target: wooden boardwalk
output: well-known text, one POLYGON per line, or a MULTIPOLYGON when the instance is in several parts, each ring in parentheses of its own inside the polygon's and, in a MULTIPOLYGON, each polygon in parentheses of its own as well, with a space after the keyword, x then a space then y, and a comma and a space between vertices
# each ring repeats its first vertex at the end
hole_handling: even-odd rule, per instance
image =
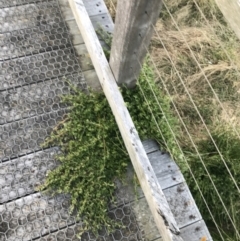
MULTIPOLYGON (((0 241, 41 240, 80 240, 77 236, 77 232, 81 229, 82 223, 76 221, 75 217, 68 212, 69 202, 69 195, 59 195, 55 197, 49 197, 35 191, 36 187, 44 181, 48 171, 54 169, 58 164, 54 159, 54 155, 59 152, 58 148, 41 149, 41 144, 50 133, 55 124, 62 120, 67 112, 67 107, 60 102, 60 95, 69 93, 70 89, 64 80, 66 78, 83 90, 90 86, 100 91, 100 85, 86 48, 70 8, 67 0, 11 0, 1 0, 0 5, 0 129, 0 241)), ((155 142, 147 140, 144 144, 146 151, 181 231, 183 240, 199 241, 203 237, 212 240, 179 170, 177 166, 168 155, 161 152, 155 142)), ((119 182, 116 194, 118 202, 117 206, 110 209, 110 213, 112 217, 122 221, 127 226, 108 237, 103 228, 100 232, 102 240, 162 240, 155 226, 147 204, 140 189, 137 202, 133 185, 123 186, 119 182)), ((93 24, 96 29, 100 26, 107 31, 112 32, 114 27, 105 5, 99 0, 85 0, 85 5, 93 24)), ((81 240, 95 240, 94 236, 86 231, 81 240)), ((130 166, 127 178, 132 177, 133 173, 130 166)))

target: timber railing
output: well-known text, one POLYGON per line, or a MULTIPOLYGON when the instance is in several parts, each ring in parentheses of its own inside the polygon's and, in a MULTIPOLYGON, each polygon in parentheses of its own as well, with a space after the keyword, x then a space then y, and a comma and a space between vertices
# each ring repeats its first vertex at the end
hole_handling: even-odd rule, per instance
POLYGON ((82 0, 69 0, 70 5, 86 45, 96 71, 103 90, 114 115, 126 147, 145 196, 150 208, 157 227, 164 241, 182 240, 179 229, 174 218, 167 201, 159 184, 156 176, 145 152, 142 144, 118 87, 117 82, 120 86, 123 84, 131 88, 136 84, 136 77, 140 72, 140 65, 138 61, 134 61, 134 55, 138 55, 138 59, 143 60, 147 52, 145 48, 150 42, 151 34, 153 30, 152 27, 158 19, 161 5, 161 1, 157 0, 149 1, 142 0, 126 1, 122 1, 118 6, 116 22, 111 54, 110 65, 107 60, 97 36, 85 8, 82 0))

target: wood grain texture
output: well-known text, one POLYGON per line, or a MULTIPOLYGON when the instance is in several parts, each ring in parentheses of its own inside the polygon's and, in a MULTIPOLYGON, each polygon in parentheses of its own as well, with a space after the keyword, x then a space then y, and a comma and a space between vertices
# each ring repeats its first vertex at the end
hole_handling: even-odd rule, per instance
MULTIPOLYGON (((148 156, 159 183, 167 200, 181 233, 181 237, 186 241, 199 241, 203 236, 208 240, 212 240, 211 236, 208 230, 206 225, 202 219, 202 217, 181 172, 178 166, 174 161, 169 154, 161 151, 158 145, 154 140, 148 140, 144 142, 144 147, 152 148, 156 150, 149 153, 148 156)), ((145 223, 146 219, 142 214, 141 222, 145 223)), ((154 234, 154 229, 152 231, 154 234)))
POLYGON ((147 48, 150 42, 153 30, 153 25, 155 25, 157 20, 158 19, 162 1, 160 0, 144 1, 146 0, 121 0, 123 1, 118 1, 116 19, 110 58, 110 65, 114 75, 119 85, 125 85, 129 87, 134 87, 136 84, 136 77, 137 79, 141 69, 141 64, 142 64, 147 52, 147 48))
POLYGON ((215 0, 219 8, 223 14, 229 24, 233 30, 236 34, 239 39, 240 39, 240 4, 240 0, 233 0, 229 1, 223 0, 215 0))
POLYGON ((142 141, 143 146, 147 154, 148 154, 152 152, 159 150, 159 146, 156 141, 152 140, 146 140, 142 141))
POLYGON ((201 214, 200 213, 190 192, 186 183, 184 182, 183 182, 179 184, 171 187, 164 190, 164 193, 172 211, 177 223, 180 229, 181 228, 190 225, 195 222, 198 221, 202 220, 201 214))
POLYGON ((204 221, 202 220, 200 221, 198 221, 189 226, 187 226, 181 229, 181 234, 182 238, 186 241, 201 241, 202 239, 202 238, 206 237, 206 241, 211 241, 213 240, 208 230, 204 221))
POLYGON ((173 241, 182 240, 178 233, 180 233, 175 220, 160 186, 159 185, 151 165, 145 152, 142 144, 131 118, 126 107, 111 70, 91 22, 82 0, 69 0, 70 5, 87 47, 104 92, 114 115, 118 125, 126 147, 128 151, 142 188, 151 210, 156 224, 162 236, 164 241, 173 241))

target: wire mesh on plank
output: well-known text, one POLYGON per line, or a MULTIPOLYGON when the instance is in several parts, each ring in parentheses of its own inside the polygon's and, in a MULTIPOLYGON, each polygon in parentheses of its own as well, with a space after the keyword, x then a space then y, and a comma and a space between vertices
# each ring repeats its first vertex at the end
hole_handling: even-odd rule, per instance
POLYGON ((59 13, 59 9, 56 1, 48 1, 44 2, 40 2, 23 5, 9 7, 5 7, 0 9, 0 22, 2 23, 0 26, 0 32, 3 33, 21 29, 31 28, 36 26, 45 25, 50 25, 54 23, 58 23, 62 21, 59 13))
POLYGON ((0 126, 0 133, 1 137, 0 146, 1 151, 0 154, 0 161, 6 161, 13 158, 16 158, 23 155, 28 154, 41 149, 41 144, 43 143, 47 136, 49 136, 52 130, 56 125, 56 124, 64 119, 64 115, 68 112, 64 109, 46 114, 40 115, 30 118, 14 122, 0 126))
POLYGON ((0 204, 19 198, 26 195, 34 193, 36 188, 43 183, 48 172, 56 168, 59 164, 55 159, 55 155, 59 154, 58 148, 52 148, 45 150, 34 153, 2 163, 0 163, 0 204))
POLYGON ((43 2, 52 1, 50 0, 10 0, 12 1, 6 0, 1 0, 0 4, 0 8, 12 7, 20 5, 25 5, 27 4, 41 2, 39 1, 43 2))
POLYGON ((38 194, 33 194, 5 204, 0 206, 1 223, 0 236, 0 240, 31 240, 38 237, 46 234, 60 229, 75 222, 75 218, 69 214, 68 210, 69 204, 69 197, 65 195, 60 195, 53 197, 47 197, 37 193, 38 194))
POLYGON ((5 60, 9 59, 28 55, 32 54, 36 54, 48 51, 62 49, 71 47, 67 31, 63 22, 59 21, 54 21, 50 24, 42 25, 37 26, 36 24, 33 28, 20 29, 9 32, 2 33, 0 39, 0 45, 2 49, 0 53, 0 60, 5 60))
POLYGON ((10 60, 4 61, 0 63, 0 90, 4 90, 10 87, 16 87, 28 84, 39 81, 42 81, 51 78, 55 78, 59 76, 63 76, 71 74, 74 72, 80 72, 81 70, 77 60, 72 49, 64 49, 62 50, 52 51, 41 54, 10 60))
POLYGON ((76 86, 80 89, 86 89, 86 83, 83 82, 83 74, 73 74, 66 77, 60 77, 55 79, 47 80, 42 81, 44 82, 35 83, 21 87, 3 91, 0 94, 0 123, 1 125, 22 119, 24 119, 38 115, 55 111, 66 108, 66 104, 62 103, 61 96, 71 93, 71 88, 67 81, 71 82, 72 84, 76 86))
MULTIPOLYGON (((80 240, 78 235, 82 228, 81 220, 76 221, 74 214, 69 213, 70 196, 64 195, 59 195, 52 197, 36 192, 36 187, 43 183, 49 171, 55 168, 60 164, 54 158, 59 152, 59 148, 53 148, 42 150, 41 145, 44 140, 59 121, 63 120, 68 111, 67 106, 61 103, 60 96, 71 93, 71 89, 65 79, 82 89, 88 90, 81 69, 81 63, 85 61, 83 55, 78 62, 71 41, 68 29, 61 14, 58 1, 17 0, 9 1, 2 0, 0 4, 0 22, 4 23, 0 27, 0 115, 0 237, 0 241, 16 240, 80 240)), ((130 203, 135 198, 133 193, 121 198, 116 194, 118 202, 110 207, 109 215, 125 226, 108 235, 104 228, 100 231, 98 240, 120 240, 124 241, 131 240, 142 240, 142 232, 139 228, 134 212, 130 203)), ((85 232, 82 236, 82 240, 97 240, 91 232, 85 232)), ((126 188, 118 185, 118 192, 125 195, 126 188)), ((83 46, 77 46, 81 51, 83 46)))

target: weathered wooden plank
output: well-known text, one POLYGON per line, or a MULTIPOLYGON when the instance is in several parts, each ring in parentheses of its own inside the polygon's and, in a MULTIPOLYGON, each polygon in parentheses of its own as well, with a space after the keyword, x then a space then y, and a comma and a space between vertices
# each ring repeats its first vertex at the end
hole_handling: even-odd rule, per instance
POLYGON ((148 155, 148 156, 154 171, 156 175, 161 176, 159 175, 164 175, 171 174, 180 169, 174 161, 173 162, 169 154, 159 151, 157 151, 149 154, 148 155))
MULTIPOLYGON (((100 26, 104 29, 104 30, 108 32, 113 33, 114 26, 113 22, 104 2, 103 1, 95 0, 91 1, 87 0, 84 0, 84 4, 89 15, 93 25, 96 31, 100 26), (93 8, 92 9, 93 6, 97 6, 93 8), (99 6, 96 5, 98 4, 99 6)), ((69 5, 68 0, 59 0, 60 6, 65 20, 68 22, 75 19, 71 9, 69 5)))
POLYGON ((82 38, 81 34, 77 25, 76 21, 74 19, 72 20, 66 21, 66 24, 69 30, 70 35, 72 42, 73 45, 79 45, 84 43, 83 39, 82 38))
MULTIPOLYGON (((136 214, 137 220, 141 229, 144 233, 145 238, 148 240, 164 241, 163 240, 160 236, 156 226, 152 217, 149 213, 150 211, 145 198, 141 198, 141 199, 132 203, 133 208, 136 214)), ((203 240, 204 236, 206 239, 206 241, 213 241, 204 221, 203 220, 199 220, 194 222, 190 225, 180 228, 180 229, 181 234, 180 235, 184 241, 198 241, 203 240)))
POLYGON ((105 13, 107 14, 96 15, 91 17, 91 19, 94 29, 97 30, 101 28, 102 29, 106 32, 111 33, 113 33, 114 29, 114 25, 111 18, 109 14, 105 13))
POLYGON ((91 17, 96 15, 103 14, 107 14, 105 13, 109 14, 108 11, 108 10, 104 2, 105 1, 93 0, 83 0, 83 2, 90 18, 91 20, 91 17))
POLYGON ((155 25, 159 17, 159 14, 162 2, 161 0, 154 0, 150 1, 140 0, 123 0, 118 2, 115 23, 115 27, 112 44, 110 58, 110 65, 117 82, 120 85, 125 85, 129 87, 134 87, 136 84, 137 78, 140 72, 142 63, 146 55, 147 51, 146 47, 149 45, 153 30, 153 25, 155 25))
POLYGON ((175 171, 169 174, 164 175, 162 174, 158 174, 156 175, 158 179, 160 185, 163 190, 176 185, 180 184, 185 181, 183 175, 182 175, 180 170, 176 170, 178 171, 175 171))
POLYGON ((224 1, 226 0, 215 0, 219 8, 223 14, 229 24, 233 30, 236 34, 239 39, 240 39, 240 17, 239 19, 240 13, 240 1, 238 0, 224 1))
POLYGON ((36 193, 5 204, 0 206, 1 224, 1 232, 6 235, 4 240, 13 241, 25 241, 34 239, 58 230, 67 226, 75 223, 75 218, 69 214, 68 207, 69 209, 69 197, 63 195, 59 195, 55 197, 42 196, 40 193, 36 193))
MULTIPOLYGON (((60 76, 64 76, 72 73, 81 71, 79 64, 76 59, 74 51, 71 49, 62 49, 64 50, 59 50, 31 56, 0 62, 0 90, 4 90, 8 88, 20 86, 32 83, 46 79, 55 78, 60 76)), ((79 61, 81 66, 81 63, 84 71, 85 68, 90 69, 86 62, 85 64, 86 59, 83 55, 79 61)), ((80 45, 77 49, 78 53, 86 53, 86 47, 80 45)))
POLYGON ((188 187, 186 183, 181 183, 181 184, 171 187, 167 189, 163 190, 164 194, 165 195, 171 209, 179 227, 180 228, 184 227, 202 219, 201 215, 190 192, 188 187))
POLYGON ((126 147, 128 151, 142 188, 144 192, 158 228, 161 233, 164 240, 181 240, 178 234, 179 230, 174 219, 163 193, 158 183, 157 179, 151 166, 135 128, 114 78, 112 72, 106 59, 100 43, 84 6, 82 0, 70 0, 69 2, 74 15, 83 37, 97 73, 104 92, 107 98, 111 108, 114 114, 121 133, 126 147))
MULTIPOLYGON (((8 32, 4 33, 0 35, 0 60, 4 60, 34 54, 71 47, 70 41, 67 30, 63 22, 54 22, 48 25, 42 25, 30 28, 8 32)), ((73 41, 77 42, 76 41, 77 36, 73 34, 73 41)), ((14 25, 16 23, 11 23, 14 25)))
POLYGON ((1 21, 0 30, 1 33, 6 32, 8 32, 21 29, 29 28, 37 26, 41 24, 46 25, 50 24, 53 22, 60 22, 59 9, 57 3, 54 1, 48 1, 46 2, 42 2, 29 4, 20 6, 5 8, 0 9, 0 17, 1 21))
MULTIPOLYGON (((210 235, 208 230, 206 227, 206 225, 203 220, 196 222, 193 224, 189 226, 185 227, 181 229, 181 237, 182 237, 184 241, 203 241, 201 240, 212 241, 211 235, 210 235)), ((160 236, 159 238, 154 241, 162 241, 162 239, 160 236)))
POLYGON ((81 70, 84 71, 90 70, 94 68, 89 54, 88 52, 85 44, 83 44, 74 46, 75 48, 76 54, 81 58, 76 58, 76 57, 73 59, 77 59, 81 67, 81 70))
POLYGON ((148 157, 151 164, 162 189, 165 189, 170 187, 181 183, 185 181, 178 166, 176 164, 167 153, 162 152, 159 150, 159 146, 156 141, 152 140, 147 140, 143 142, 144 150, 148 153, 148 157))
MULTIPOLYGON (((166 197, 174 216, 181 231, 181 237, 186 241, 200 241, 199 237, 198 232, 192 233, 195 227, 195 223, 203 219, 196 205, 183 176, 179 168, 169 155, 160 151, 156 151, 147 155, 153 167, 155 173, 166 197), (188 228, 185 230, 186 225, 188 228)), ((200 229, 204 230, 205 235, 209 241, 211 237, 206 226, 203 221, 203 223, 200 229)))
POLYGON ((34 152, 41 149, 40 145, 44 142, 45 138, 48 136, 59 121, 63 120, 65 113, 66 115, 66 110, 62 109, 55 112, 45 114, 30 118, 18 121, 0 126, 0 162, 9 160, 11 158, 15 158, 19 156, 34 152))
POLYGON ((6 123, 28 118, 34 116, 39 115, 66 108, 66 105, 61 102, 61 96, 71 93, 71 89, 66 81, 67 78, 73 85, 80 87, 78 89, 86 89, 83 74, 77 74, 69 75, 63 78, 60 77, 56 79, 48 80, 43 82, 35 83, 17 88, 12 89, 0 92, 0 124, 6 124, 6 123))
POLYGON ((155 140, 145 140, 143 141, 142 142, 143 146, 147 154, 148 154, 155 151, 159 150, 159 146, 155 140))
POLYGON ((44 180, 48 171, 52 170, 57 167, 58 163, 55 161, 54 156, 59 152, 57 148, 52 148, 42 151, 38 152, 2 163, 0 163, 0 203, 2 203, 30 194, 34 192, 36 187, 43 183, 44 180))
POLYGON ((93 68, 92 70, 84 71, 83 74, 85 80, 87 84, 87 86, 88 86, 94 90, 94 91, 98 91, 98 92, 102 91, 102 87, 101 86, 97 75, 95 70, 93 68))
POLYGON ((181 229, 181 237, 186 241, 203 241, 201 240, 211 241, 213 240, 208 230, 204 221, 202 220, 200 220, 191 225, 185 227, 181 229), (204 239, 205 238, 207 239, 204 239))

